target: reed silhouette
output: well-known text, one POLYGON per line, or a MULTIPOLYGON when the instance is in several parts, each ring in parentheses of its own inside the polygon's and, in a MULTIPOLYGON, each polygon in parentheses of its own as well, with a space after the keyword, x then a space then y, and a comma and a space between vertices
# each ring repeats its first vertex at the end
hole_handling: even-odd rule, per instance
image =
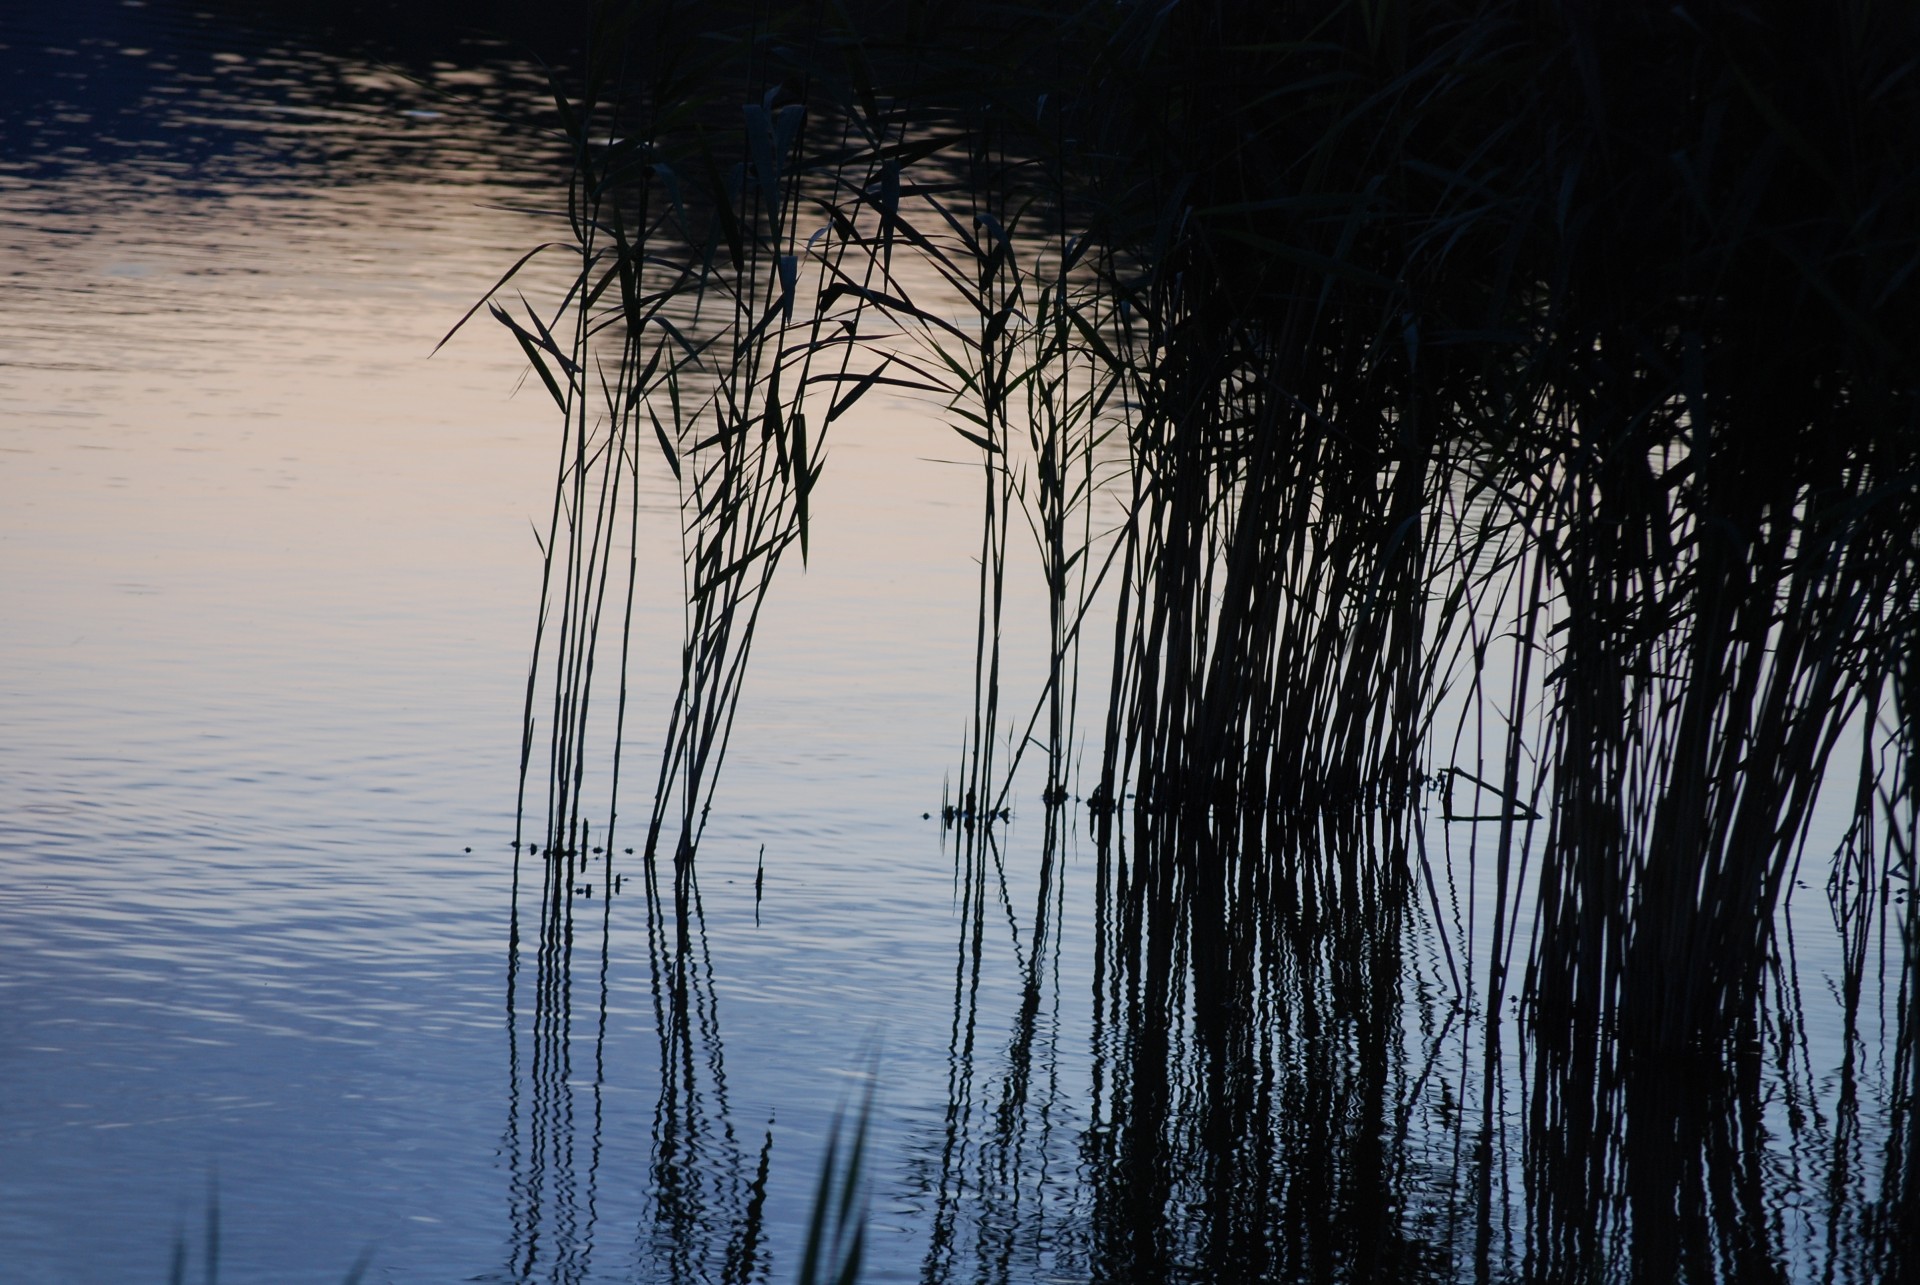
MULTIPOLYGON (((1855 0, 1813 17, 1712 1, 1659 11, 1531 0, 686 7, 608 3, 581 93, 558 99, 575 161, 564 250, 581 264, 557 309, 495 309, 566 417, 523 744, 548 762, 547 864, 584 859, 596 823, 581 791, 606 753, 605 852, 616 817, 641 467, 669 469, 682 499, 685 634, 643 856, 671 853, 680 923, 764 600, 789 549, 805 549, 825 430, 876 385, 918 390, 981 460, 974 706, 949 818, 966 908, 940 1193, 992 1190, 1019 1208, 1022 1168, 1052 1153, 1028 1083, 1070 799, 1081 793, 1099 866, 1098 1100, 1074 1270, 1101 1277, 1616 1279, 1876 1279, 1911 1262, 1914 1201, 1916 747, 1912 659, 1920 629, 1920 12, 1855 0), (1016 774, 1030 743, 1045 749, 1040 888, 999 1101, 980 1100, 972 982, 1016 774), (1795 886, 1832 854, 1827 890, 1844 965, 1840 1105, 1817 1111, 1787 913, 1795 886), (1045 584, 1047 674, 1027 724, 1003 708, 1009 578, 1030 560, 1045 584), (1783 1224, 1779 1148, 1823 1150, 1821 1231, 1783 1224), (1867 1122, 1857 1057, 1866 1009, 1894 1033, 1867 1122), (600 640, 621 630, 611 735, 590 738, 600 640), (1807 847, 1820 807, 1852 816, 1837 855, 1807 847), (1084 677, 1089 623, 1111 632, 1105 684, 1084 677), (553 698, 541 742, 533 698, 543 674, 553 698)), ((964 1230, 957 1196, 940 1195, 925 1276, 1038 1270, 1011 1222, 964 1230)))

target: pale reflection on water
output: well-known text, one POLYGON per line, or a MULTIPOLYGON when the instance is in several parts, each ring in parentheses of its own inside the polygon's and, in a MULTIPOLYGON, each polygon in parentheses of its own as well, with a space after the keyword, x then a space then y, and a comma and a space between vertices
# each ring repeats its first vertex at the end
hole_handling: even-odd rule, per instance
MULTIPOLYGON (((440 61, 387 65, 381 50, 235 14, 154 2, 6 20, 0 185, 0 593, 0 1030, 0 1276, 19 1282, 161 1280, 178 1230, 195 1244, 210 1182, 218 1185, 228 1279, 337 1281, 363 1246, 375 1246, 376 1279, 438 1281, 498 1273, 509 1251, 508 1061, 502 1005, 516 723, 538 571, 529 518, 544 519, 554 427, 505 338, 479 326, 428 359, 445 330, 520 251, 546 235, 558 155, 538 128, 545 73, 507 44, 448 41, 440 61)), ((925 422, 875 399, 876 412, 838 447, 821 492, 821 521, 810 570, 777 593, 729 787, 734 810, 712 839, 708 905, 737 975, 724 989, 736 1107, 749 1122, 778 1113, 777 1224, 799 1219, 824 1126, 869 1031, 932 1010, 927 1054, 938 1055, 948 869, 920 812, 933 803, 962 705, 969 569, 941 522, 967 524, 964 493, 925 422), (761 928, 754 930, 750 873, 763 842, 769 867, 761 928), (879 496, 854 515, 834 494, 879 496)), ((621 1279, 650 1258, 637 1234, 659 1073, 642 925, 615 932, 600 1268, 621 1279)), ((676 624, 673 527, 656 525, 659 618, 643 622, 641 683, 664 683, 676 624)), ((914 1039, 897 1038, 889 1064, 912 1066, 914 1039)), ((636 741, 654 736, 641 690, 636 741)))

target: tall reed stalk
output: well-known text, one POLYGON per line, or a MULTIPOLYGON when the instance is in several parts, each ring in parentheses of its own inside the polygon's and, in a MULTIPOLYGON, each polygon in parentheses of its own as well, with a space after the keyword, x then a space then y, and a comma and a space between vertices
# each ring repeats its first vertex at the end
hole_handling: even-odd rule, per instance
POLYGON ((523 783, 537 756, 541 673, 547 675, 547 854, 585 860, 594 831, 585 790, 602 760, 607 765, 599 850, 611 851, 622 761, 645 493, 662 463, 679 495, 683 606, 680 662, 644 842, 648 861, 668 842, 678 871, 692 862, 732 731, 759 615, 779 565, 794 546, 807 555, 811 497, 823 466, 826 429, 884 376, 859 319, 872 301, 869 235, 841 210, 897 176, 895 124, 836 99, 824 114, 809 96, 822 32, 773 5, 695 16, 682 5, 602 4, 581 95, 555 94, 556 111, 574 162, 564 241, 540 247, 517 263, 484 302, 516 340, 561 413, 565 430, 544 554, 543 583, 523 740, 523 783), (555 253, 577 264, 556 306, 513 310, 498 299, 535 256, 555 253), (618 629, 618 656, 602 658, 599 645, 618 629), (597 712, 612 699, 611 726, 595 733, 597 712))
MULTIPOLYGON (((1150 1151, 1177 1119, 1176 1030, 1224 1066, 1279 1017, 1244 979, 1336 941, 1298 1020, 1350 1022, 1377 1072, 1404 917, 1422 889, 1441 920, 1438 876, 1403 843, 1359 842, 1371 823, 1402 826, 1422 784, 1443 790, 1442 823, 1485 826, 1466 848, 1476 895, 1446 957, 1456 999, 1476 1020, 1478 1101, 1472 1262, 1493 1273, 1509 1067, 1530 1076, 1521 1179, 1533 1213, 1528 1268, 1548 1275, 1765 1276, 1779 1265, 1760 1210, 1763 1049, 1793 1047, 1779 1021, 1790 953, 1779 926, 1838 752, 1857 744, 1862 765, 1834 911, 1857 990, 1874 932, 1897 964, 1901 1030, 1912 1031, 1915 925, 1893 919, 1892 883, 1914 877, 1913 663, 1920 620, 1920 16, 1911 6, 1849 0, 1818 19, 1716 1, 1661 11, 1530 0, 1207 0, 858 11, 766 39, 797 8, 756 11, 702 64, 679 7, 613 6, 583 98, 557 107, 576 160, 565 249, 579 264, 559 310, 496 308, 566 418, 523 752, 535 759, 535 677, 547 676, 548 849, 568 870, 591 849, 589 724, 608 621, 622 622, 609 771, 617 787, 643 472, 659 451, 682 508, 683 647, 644 851, 668 844, 686 881, 735 720, 760 608, 789 549, 806 543, 826 427, 879 384, 929 391, 981 464, 976 675, 957 814, 990 822, 1044 715, 1044 801, 1061 804, 1075 779, 1082 626, 1111 613, 1112 644, 1091 808, 1116 935, 1101 963, 1142 1007, 1126 1099, 1134 1213, 1179 1189, 1150 1151), (1001 705, 1013 639, 1007 605, 1019 524, 1029 527, 1046 599, 1047 674, 1027 725, 1001 705)), ((1895 1112, 1879 1224, 1913 1205, 1913 1121, 1895 1112)), ((986 825, 956 849, 977 879, 1003 855, 986 825)), ((1204 1119, 1255 1117, 1205 1101, 1204 1119)))

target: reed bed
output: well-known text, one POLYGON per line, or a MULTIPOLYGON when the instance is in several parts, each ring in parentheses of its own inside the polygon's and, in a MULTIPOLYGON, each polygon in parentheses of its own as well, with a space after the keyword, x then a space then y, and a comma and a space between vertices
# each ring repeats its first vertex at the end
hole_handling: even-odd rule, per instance
MULTIPOLYGON (((673 855, 677 932, 765 594, 807 528, 826 428, 876 385, 920 390, 980 458, 979 620, 967 748, 947 810, 977 935, 1021 756, 1042 746, 1045 846, 1028 965, 1037 971, 1059 914, 1052 872, 1074 794, 1088 807, 1101 873, 1102 1029, 1129 1031, 1110 1087, 1088 1251, 1115 1269, 1273 1275, 1765 1279, 1788 1272, 1767 1206, 1768 1095, 1804 1089, 1785 907, 1842 756, 1858 760, 1850 828, 1826 885, 1845 955, 1850 1033, 1872 972, 1891 967, 1897 1037, 1878 1191, 1835 1201, 1833 1274, 1851 1280, 1912 1259, 1916 987, 1914 662, 1920 602, 1920 19, 1910 7, 1853 0, 1815 20, 1718 3, 1647 12, 1529 0, 1207 3, 746 10, 727 28, 673 6, 610 5, 585 94, 559 108, 576 160, 565 250, 582 265, 557 310, 496 308, 566 419, 524 741, 547 756, 549 901, 564 903, 598 832, 611 870, 642 466, 672 473, 683 513, 684 643, 642 857, 673 855), (1413 1164, 1381 1087, 1406 1067, 1395 1035, 1432 977, 1403 968, 1403 932, 1418 916, 1446 969, 1446 1027, 1477 1050, 1448 1092, 1466 1156, 1447 1162, 1459 1209, 1409 1211, 1413 1164), (1003 709, 1007 586, 1024 526, 1046 591, 1044 688, 1003 709), (1303 1065, 1353 1077, 1355 1132, 1306 1140, 1274 1133, 1275 1084, 1303 1065), (1234 1227, 1299 1227, 1288 1201, 1310 1171, 1342 1193, 1343 1230, 1290 1247, 1234 1227), (1412 836, 1431 793, 1446 824, 1468 824, 1469 907, 1412 836), (1090 621, 1111 627, 1105 684, 1086 675, 1090 621), (608 748, 604 820, 591 830, 592 744, 608 748), (1170 1203, 1193 1212, 1190 1227, 1127 1240, 1170 1203), (603 706, 606 667, 620 675, 608 739, 587 734, 603 706), (1347 1186, 1364 1150, 1392 1191, 1347 1186), (1508 1183, 1524 1207, 1521 1234, 1501 1229, 1508 1183), (1505 1133, 1512 1091, 1525 1094, 1517 1151, 1505 1133)), ((1002 1130, 995 1159, 950 1140, 953 1189, 1019 1168, 1023 1144, 1002 1130)), ((945 1223, 929 1279, 950 1271, 957 1232, 945 1223)), ((1332 1110, 1311 1077, 1291 1108, 1332 1110)), ((1018 1076, 992 1118, 1020 1117, 1018 1076)))

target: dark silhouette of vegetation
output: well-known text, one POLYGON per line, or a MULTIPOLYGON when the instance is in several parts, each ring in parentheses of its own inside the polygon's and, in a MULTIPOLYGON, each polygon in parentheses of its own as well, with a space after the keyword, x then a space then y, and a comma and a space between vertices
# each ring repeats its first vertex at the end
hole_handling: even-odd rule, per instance
MULTIPOLYGON (((1834 1122, 1824 1272, 1836 1279, 1896 1279, 1914 1260, 1915 920, 1916 746, 1913 693, 1920 568, 1920 11, 1906 4, 1613 6, 1550 0, 930 6, 699 5, 634 0, 603 6, 581 92, 558 96, 575 165, 560 253, 579 266, 557 308, 492 303, 566 418, 524 746, 547 760, 546 902, 563 907, 590 852, 604 746, 603 879, 612 879, 640 469, 670 470, 683 502, 686 633, 641 862, 672 857, 675 950, 686 949, 694 858, 737 709, 761 602, 807 524, 828 428, 876 385, 920 389, 980 456, 983 484, 975 711, 949 818, 976 903, 1002 859, 995 827, 1028 742, 1045 746, 1046 872, 1082 790, 1100 866, 1102 1075, 1081 1270, 1105 1278, 1784 1280, 1795 1273, 1767 1167, 1770 1101, 1797 1093, 1797 986, 1782 917, 1839 754, 1857 763, 1850 830, 1827 887, 1847 959, 1845 1117, 1834 1122), (1047 584, 1049 677, 1026 726, 1000 707, 1009 545, 1026 528, 1047 584), (1849 1168, 1861 994, 1888 967, 1898 1026, 1874 1193, 1849 1168), (1443 1078, 1408 1061, 1402 1031, 1437 1024, 1466 1047, 1442 1112, 1465 1149, 1439 1164, 1409 1148, 1407 1122, 1443 1078), (1470 790, 1467 911, 1450 913, 1422 834, 1422 787, 1470 790), (1451 995, 1437 1002, 1403 955, 1409 931, 1442 952, 1451 995), (1088 621, 1111 629, 1105 692, 1085 681, 1088 621)), ((1013 1076, 992 1145, 1017 1172, 1023 1091, 1013 1076)), ((927 1279, 954 1274, 955 1224, 941 1205, 927 1279)), ((1038 994, 1049 893, 1027 947, 1038 994)), ((980 1189, 965 1145, 943 1180, 980 1189)))

